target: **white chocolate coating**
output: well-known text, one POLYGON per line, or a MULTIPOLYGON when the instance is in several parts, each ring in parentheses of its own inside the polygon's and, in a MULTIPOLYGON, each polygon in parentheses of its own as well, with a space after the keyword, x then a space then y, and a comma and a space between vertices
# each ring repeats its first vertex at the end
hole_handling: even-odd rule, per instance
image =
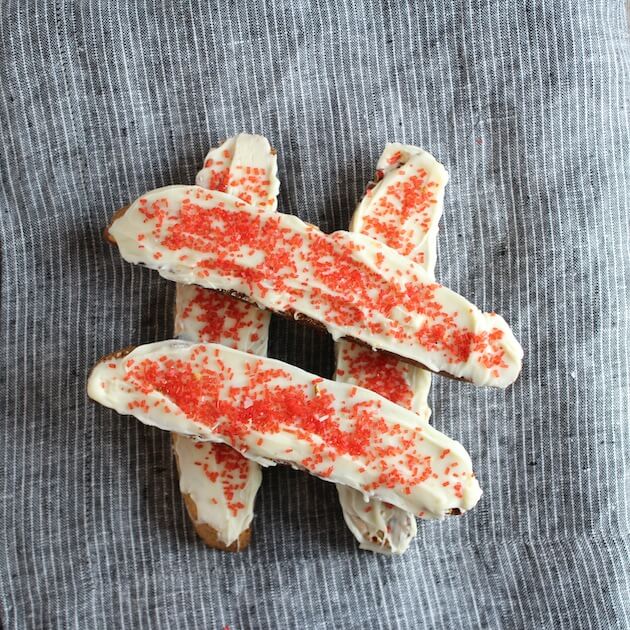
MULTIPOLYGON (((362 493, 350 487, 337 484, 336 488, 346 524, 358 542, 361 549, 385 555, 399 555, 405 552, 417 533, 417 525, 415 516, 411 513, 375 498, 365 499, 362 493)), ((432 517, 427 513, 422 517, 427 519, 432 517)))
POLYGON ((336 364, 335 379, 339 381, 370 389, 406 408, 417 413, 422 413, 426 406, 431 383, 431 373, 403 361, 399 361, 394 357, 375 352, 364 346, 344 340, 340 340, 335 344, 336 364))
POLYGON ((224 192, 254 206, 272 211, 276 210, 280 183, 277 177, 277 161, 276 156, 267 139, 263 136, 241 133, 225 141, 220 147, 211 149, 204 160, 204 168, 196 175, 196 184, 202 188, 224 192))
POLYGON ((481 494, 469 457, 462 445, 428 425, 428 408, 419 422, 417 415, 368 390, 320 378, 279 361, 257 357, 215 344, 197 344, 171 340, 140 346, 122 358, 105 358, 94 367, 88 382, 88 394, 94 400, 123 414, 131 414, 145 424, 208 441, 227 444, 248 458, 265 465, 285 463, 332 482, 344 484, 418 515, 439 518, 453 511, 465 512, 476 504, 481 494))
MULTIPOLYGON (((215 530, 220 541, 229 547, 249 527, 253 518, 255 498, 262 481, 262 474, 259 464, 245 458, 225 445, 198 441, 190 437, 174 434, 173 447, 178 463, 180 489, 182 493, 190 495, 197 508, 196 524, 205 523, 215 530)), ((266 356, 270 313, 231 297, 193 285, 177 284, 174 335, 193 342, 213 342, 254 354, 266 356)), ((197 174, 197 184, 208 189, 220 189, 245 201, 253 201, 275 210, 279 188, 277 176, 277 158, 265 137, 239 133, 208 153, 204 161, 204 168, 197 174)))
POLYGON ((262 481, 262 474, 259 464, 245 458, 226 445, 198 441, 191 437, 173 434, 173 448, 177 458, 180 475, 180 491, 191 496, 197 511, 196 524, 203 523, 209 525, 216 531, 218 539, 227 546, 238 540, 240 536, 251 524, 256 495, 262 481))
POLYGON ((440 218, 442 214, 445 189, 448 179, 447 171, 432 155, 420 148, 393 143, 387 145, 377 164, 377 174, 380 178, 373 186, 369 186, 354 214, 350 226, 350 231, 362 233, 381 242, 421 265, 432 275, 436 265, 436 241, 440 218))
POLYGON ((507 386, 515 380, 521 368, 522 350, 505 321, 496 314, 482 312, 463 297, 436 283, 422 267, 369 237, 344 231, 328 235, 292 216, 251 207, 226 194, 187 186, 171 186, 147 193, 131 205, 124 215, 114 221, 109 231, 127 262, 146 264, 173 281, 244 294, 260 306, 277 312, 301 314, 324 325, 336 340, 343 337, 356 338, 373 347, 419 363, 432 371, 444 372, 480 385, 507 386))
MULTIPOLYGON (((445 168, 429 154, 417 147, 393 143, 386 146, 377 164, 376 183, 369 185, 351 220, 350 230, 362 232, 390 246, 415 260, 433 277, 436 259, 436 242, 440 218, 443 211, 444 191, 448 178, 445 168)), ((431 383, 430 372, 386 356, 379 356, 356 344, 342 340, 336 343, 337 368, 335 378, 340 381, 366 387, 413 411, 418 411, 428 406, 428 395, 431 383)), ((367 504, 361 492, 342 486, 336 486, 345 521, 363 549, 388 555, 404 553, 417 533, 417 525, 414 515, 376 499, 370 499, 367 504)))
POLYGON ((193 285, 177 284, 176 295, 175 335, 182 339, 198 342, 205 341, 222 344, 232 348, 258 355, 265 356, 267 352, 268 334, 271 313, 256 306, 214 291, 193 285))

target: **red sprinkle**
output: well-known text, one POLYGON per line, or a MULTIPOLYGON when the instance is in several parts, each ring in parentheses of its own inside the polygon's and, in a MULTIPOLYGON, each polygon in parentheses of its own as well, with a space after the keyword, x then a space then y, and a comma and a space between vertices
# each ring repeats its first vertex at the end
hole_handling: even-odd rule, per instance
MULTIPOLYGON (((399 488, 406 494, 411 494, 411 488, 434 476, 430 456, 419 457, 417 446, 421 441, 422 428, 387 424, 379 411, 378 401, 369 400, 346 404, 342 410, 345 417, 343 429, 333 406, 333 396, 320 381, 315 388, 312 383, 295 384, 285 370, 266 367, 262 360, 251 360, 237 386, 227 386, 234 377, 234 372, 217 357, 210 363, 211 352, 200 345, 191 354, 191 360, 169 359, 162 361, 145 359, 132 366, 124 378, 143 396, 155 390, 160 392, 189 418, 208 426, 231 446, 238 450, 247 450, 246 439, 253 434, 270 435, 289 431, 310 445, 311 454, 299 462, 307 470, 323 478, 330 476, 334 470, 332 462, 342 455, 361 458, 368 467, 378 467, 379 473, 375 480, 363 486, 369 493, 378 487, 399 488), (401 467, 398 462, 402 457, 407 466, 401 467), (224 387, 229 387, 229 397, 224 394, 224 387)), ((222 483, 228 507, 236 514, 242 508, 234 493, 242 487, 249 463, 227 445, 214 445, 213 453, 223 472, 205 467, 209 480, 222 483)), ((142 397, 136 405, 146 404, 142 397)))
POLYGON ((370 349, 362 347, 348 342, 342 349, 342 359, 346 365, 350 376, 363 387, 371 390, 400 405, 410 409, 413 401, 414 392, 410 386, 408 377, 411 367, 406 363, 401 362, 390 356, 374 352, 370 349))
MULTIPOLYGON (((472 352, 477 352, 480 364, 492 369, 505 367, 504 352, 499 342, 504 333, 498 329, 477 334, 457 323, 457 314, 445 311, 435 294, 442 286, 410 277, 406 283, 389 282, 355 257, 355 250, 362 246, 339 235, 326 235, 313 228, 303 235, 286 227, 281 217, 275 213, 253 213, 247 210, 228 209, 221 201, 211 208, 200 206, 193 195, 181 202, 178 219, 170 218, 160 245, 174 251, 189 248, 207 255, 197 264, 198 273, 236 278, 264 297, 270 289, 285 297, 288 305, 304 296, 304 289, 293 281, 303 270, 297 266, 301 256, 308 265, 318 286, 310 286, 309 299, 324 321, 344 327, 354 325, 361 320, 373 334, 386 334, 400 342, 418 345, 428 350, 441 353, 447 362, 460 363, 468 360, 472 352), (427 319, 422 327, 412 332, 389 316, 396 306, 427 319), (243 264, 243 250, 254 253, 262 260, 254 266, 243 264), (383 314, 384 322, 377 321, 376 313, 383 314)), ((156 203, 158 207, 156 214, 164 210, 156 203)))

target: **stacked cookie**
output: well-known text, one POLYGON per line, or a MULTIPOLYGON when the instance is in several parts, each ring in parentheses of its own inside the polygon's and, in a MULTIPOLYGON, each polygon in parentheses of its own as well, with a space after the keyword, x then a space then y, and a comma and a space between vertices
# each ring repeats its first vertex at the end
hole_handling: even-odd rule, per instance
POLYGON ((414 147, 388 144, 377 166, 377 174, 352 218, 351 231, 328 235, 290 215, 276 212, 278 185, 275 155, 264 137, 239 134, 208 154, 195 186, 170 186, 145 194, 116 216, 107 233, 127 261, 145 265, 178 283, 175 332, 179 339, 151 344, 105 357, 93 370, 88 385, 89 396, 109 407, 172 433, 183 495, 199 535, 211 546, 235 551, 248 543, 255 496, 261 481, 260 465, 287 464, 337 484, 345 520, 363 548, 386 553, 403 553, 416 531, 415 517, 436 518, 464 512, 475 505, 481 493, 465 448, 430 426, 427 399, 431 370, 482 385, 507 386, 520 371, 522 350, 502 317, 484 312, 434 280, 435 242, 447 178, 445 170, 431 155, 414 147), (337 342, 337 371, 333 382, 265 357, 270 311, 328 330, 337 342))

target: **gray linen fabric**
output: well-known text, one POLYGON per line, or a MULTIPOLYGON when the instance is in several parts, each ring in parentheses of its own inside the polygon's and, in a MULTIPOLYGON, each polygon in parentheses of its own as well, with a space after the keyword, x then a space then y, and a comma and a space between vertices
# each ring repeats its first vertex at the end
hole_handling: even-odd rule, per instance
MULTIPOLYGON (((5 0, 1 5, 0 40, 2 347, 0 562, 1 623, 4 628, 308 628, 628 628, 629 624, 628 524, 629 304, 630 50, 624 4, 610 0, 357 2, 202 2, 5 0), (148 270, 126 264, 100 237, 113 210, 154 186, 191 182, 207 148, 241 130, 266 134, 278 150, 282 190, 279 208, 330 229, 344 228, 385 142, 398 140, 431 150, 450 170, 437 273, 442 282, 509 320, 527 352, 521 380, 503 393, 435 377, 431 402, 436 426, 469 447, 485 494, 473 513, 438 524, 420 523, 418 539, 404 557, 389 559, 360 552, 343 524, 334 486, 281 467, 267 471, 257 505, 253 545, 238 556, 209 550, 197 539, 182 507, 167 435, 90 403, 85 394, 86 373, 99 356, 126 345, 167 338, 172 328, 173 286, 148 270)), ((332 344, 327 337, 286 322, 273 322, 270 355, 330 376, 332 344)))

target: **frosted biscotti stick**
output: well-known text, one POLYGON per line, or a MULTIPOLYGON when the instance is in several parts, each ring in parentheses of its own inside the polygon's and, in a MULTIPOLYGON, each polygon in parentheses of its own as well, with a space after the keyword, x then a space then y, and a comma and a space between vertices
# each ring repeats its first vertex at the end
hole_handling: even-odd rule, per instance
MULTIPOLYGON (((209 546, 235 552, 246 547, 251 539, 250 525, 253 518, 255 498, 263 478, 259 464, 245 458, 226 445, 197 441, 190 437, 173 434, 173 448, 177 463, 180 486, 188 512, 198 534, 209 546)), ((176 294, 175 334, 181 338, 196 342, 213 342, 254 354, 266 356, 270 313, 235 298, 193 285, 178 284, 176 294)), ((240 134, 227 140, 220 146, 210 150, 196 179, 197 184, 208 189, 219 190, 248 202, 276 210, 279 187, 276 154, 265 137, 255 135, 240 134)))
POLYGON ((275 151, 263 136, 242 133, 228 139, 219 147, 210 150, 205 159, 203 169, 199 171, 196 177, 196 184, 202 188, 224 192, 240 199, 253 206, 270 210, 276 210, 280 183, 277 177, 277 161, 275 151))
POLYGON ((186 186, 171 186, 144 194, 112 222, 108 235, 117 243, 123 258, 133 263, 141 263, 159 271, 167 279, 236 294, 272 311, 308 320, 328 330, 335 340, 350 337, 376 349, 387 351, 436 372, 441 372, 482 385, 506 386, 515 380, 521 367, 522 350, 504 320, 496 314, 482 312, 464 298, 437 283, 422 267, 369 237, 342 231, 328 235, 293 216, 255 208, 222 193, 186 186))
MULTIPOLYGON (((243 550, 251 539, 250 525, 254 515, 255 498, 262 481, 262 474, 258 463, 246 459, 226 445, 209 442, 199 442, 191 437, 173 434, 173 448, 178 466, 180 488, 190 516, 200 537, 211 547, 232 551, 243 550)), ((270 314, 235 298, 196 286, 177 284, 175 332, 180 338, 195 342, 203 341, 221 343, 229 347, 256 354, 266 355, 270 314)))
POLYGON ((448 179, 447 171, 431 154, 417 147, 395 143, 387 145, 378 162, 375 180, 368 187, 351 220, 350 231, 364 234, 381 242, 421 265, 432 275, 436 265, 436 242, 440 218, 442 214, 445 189, 448 179))
POLYGON ((208 442, 200 442, 191 437, 172 433, 172 442, 180 479, 180 488, 190 517, 198 534, 206 544, 214 548, 229 551, 239 551, 248 546, 251 536, 250 527, 256 495, 263 479, 259 464, 243 457, 227 445, 208 442))
MULTIPOLYGON (((416 146, 388 143, 378 161, 375 181, 368 185, 366 192, 351 219, 350 230, 365 234, 416 260, 433 280, 436 260, 436 242, 440 220, 443 210, 444 190, 449 177, 442 164, 427 152, 416 146)), ((384 355, 375 356, 360 345, 341 340, 336 347, 337 363, 336 380, 357 384, 382 394, 397 403, 411 410, 426 407, 431 381, 431 373, 384 355)))
POLYGON ((471 461, 463 446, 430 426, 427 421, 428 408, 421 423, 417 415, 368 390, 320 378, 280 361, 258 357, 215 344, 193 344, 183 341, 171 340, 141 346, 125 355, 121 352, 101 360, 91 372, 87 392, 94 400, 123 414, 131 414, 145 424, 204 440, 227 444, 245 456, 263 465, 285 463, 332 482, 344 484, 421 516, 431 515, 436 518, 470 509, 477 503, 481 491, 472 471, 471 461))
MULTIPOLYGON (((393 143, 386 146, 378 162, 375 181, 370 183, 352 218, 350 226, 351 231, 360 231, 386 244, 416 261, 433 277, 436 258, 436 242, 439 221, 443 210, 444 191, 448 178, 445 168, 429 154, 417 147, 393 143)), ((336 380, 365 387, 412 411, 421 410, 428 406, 428 394, 431 382, 430 372, 348 341, 340 340, 335 347, 337 361, 336 380)), ((345 521, 363 549, 386 554, 403 554, 417 533, 416 516, 375 498, 366 502, 361 492, 338 484, 337 489, 345 521)))

